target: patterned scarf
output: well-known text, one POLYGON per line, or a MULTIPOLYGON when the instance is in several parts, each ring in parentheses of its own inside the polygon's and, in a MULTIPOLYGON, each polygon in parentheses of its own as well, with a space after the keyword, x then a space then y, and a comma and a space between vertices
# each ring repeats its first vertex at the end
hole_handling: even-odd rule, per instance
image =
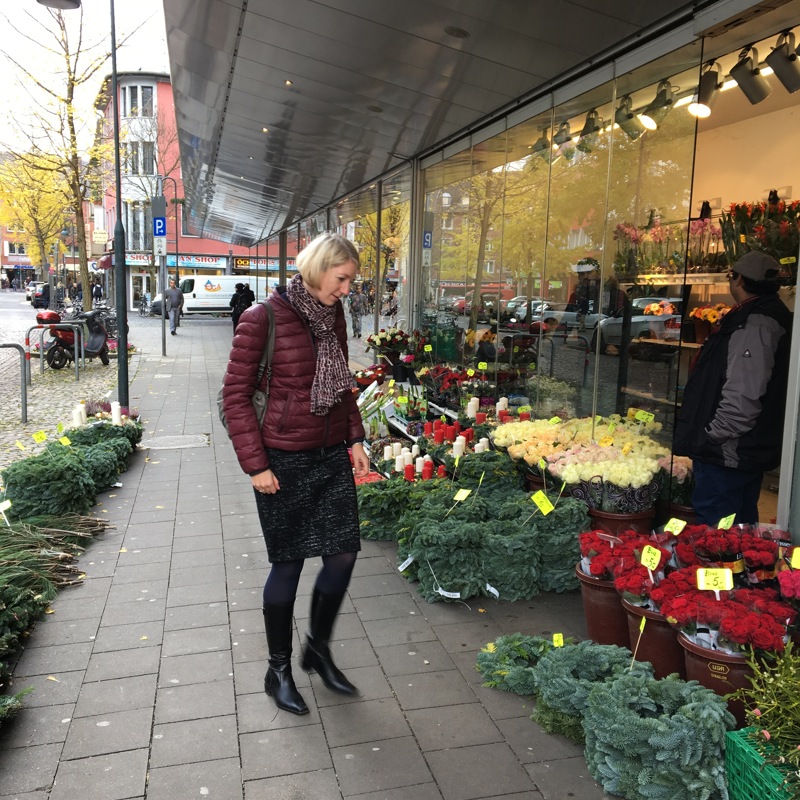
POLYGON ((311 392, 311 414, 325 416, 341 399, 342 393, 351 389, 353 385, 353 380, 334 329, 336 314, 336 307, 325 306, 313 298, 304 285, 301 276, 297 273, 287 285, 287 295, 291 304, 308 323, 317 342, 317 357, 316 370, 311 392))

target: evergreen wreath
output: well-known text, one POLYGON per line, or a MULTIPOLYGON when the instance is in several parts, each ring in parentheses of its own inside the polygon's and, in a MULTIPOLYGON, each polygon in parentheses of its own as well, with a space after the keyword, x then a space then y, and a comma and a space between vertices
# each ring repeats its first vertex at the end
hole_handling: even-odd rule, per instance
POLYGON ((544 655, 540 660, 535 671, 537 695, 544 704, 542 713, 534 712, 533 718, 549 733, 560 733, 577 732, 576 719, 579 724, 587 703, 589 694, 595 684, 615 679, 629 670, 634 674, 642 674, 652 677, 653 669, 648 662, 633 661, 631 652, 627 649, 613 645, 600 645, 588 640, 576 644, 555 648, 544 655))
POLYGON ((735 720, 727 709, 725 700, 695 681, 685 682, 673 674, 660 681, 641 673, 621 676, 613 681, 595 684, 588 696, 583 720, 586 737, 585 757, 591 774, 610 794, 653 800, 727 800, 724 764, 724 746, 726 730, 735 728, 735 720))

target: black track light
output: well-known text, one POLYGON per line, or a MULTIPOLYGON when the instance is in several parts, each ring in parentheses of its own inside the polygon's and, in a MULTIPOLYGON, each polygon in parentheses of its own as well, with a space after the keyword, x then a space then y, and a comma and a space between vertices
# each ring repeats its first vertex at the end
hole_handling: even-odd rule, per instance
POLYGON ((700 78, 697 93, 688 107, 689 113, 696 117, 705 118, 709 116, 714 103, 721 87, 720 72, 719 65, 715 62, 709 62, 706 67, 700 78))
POLYGON ((645 131, 645 127, 639 119, 631 110, 632 102, 630 95, 624 95, 614 117, 616 123, 627 135, 632 140, 638 139, 645 131))
POLYGON ((668 80, 662 80, 658 85, 655 98, 653 100, 639 116, 639 119, 646 129, 651 130, 656 130, 673 107, 674 100, 673 96, 674 92, 673 88, 668 80))
POLYGON ((731 68, 730 75, 745 95, 751 104, 755 105, 761 102, 771 94, 772 88, 760 71, 757 51, 755 47, 749 46, 740 51, 738 63, 731 68))
POLYGON ((800 90, 800 59, 795 48, 795 39, 794 34, 788 31, 784 31, 780 35, 774 49, 765 59, 765 63, 771 68, 780 82, 790 94, 800 90))
POLYGON ((565 121, 561 123, 553 138, 554 143, 559 146, 566 144, 571 139, 569 123, 565 121))
POLYGON ((542 130, 540 138, 530 146, 530 148, 534 154, 544 157, 548 156, 550 152, 550 142, 546 134, 548 129, 546 128, 542 130))
POLYGON ((599 115, 597 109, 591 109, 587 114, 584 126, 580 135, 581 139, 591 136, 602 130, 602 120, 599 115))
POLYGON ((711 213, 711 209, 710 202, 707 200, 702 201, 699 217, 700 220, 710 219, 712 214, 711 213))

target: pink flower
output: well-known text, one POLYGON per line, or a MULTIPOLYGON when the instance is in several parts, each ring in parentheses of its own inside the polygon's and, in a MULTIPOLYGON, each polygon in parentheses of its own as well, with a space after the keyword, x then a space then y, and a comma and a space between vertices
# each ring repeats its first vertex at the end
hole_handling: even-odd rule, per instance
POLYGON ((768 730, 762 730, 761 732, 766 740, 769 741, 771 737, 771 735, 768 730))
POLYGON ((762 712, 757 708, 756 708, 752 710, 752 712, 755 716, 760 717, 762 712))

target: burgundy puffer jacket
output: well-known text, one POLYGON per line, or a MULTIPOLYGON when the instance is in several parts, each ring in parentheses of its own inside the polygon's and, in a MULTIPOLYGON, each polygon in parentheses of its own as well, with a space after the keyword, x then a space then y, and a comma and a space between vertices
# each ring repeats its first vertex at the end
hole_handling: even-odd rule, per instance
MULTIPOLYGON (((251 403, 260 360, 266 342, 268 323, 266 310, 260 302, 243 313, 237 326, 224 382, 223 403, 230 437, 242 470, 250 476, 270 468, 266 447, 290 451, 303 451, 345 443, 350 444, 363 440, 364 430, 354 393, 344 392, 341 401, 325 416, 312 415, 310 409, 310 395, 316 368, 316 344, 309 326, 284 296, 276 290, 270 298, 275 317, 275 339, 267 414, 259 436, 257 432, 257 419, 251 403)), ((346 323, 343 308, 338 304, 336 310, 335 331, 346 360, 348 356, 346 323)))

